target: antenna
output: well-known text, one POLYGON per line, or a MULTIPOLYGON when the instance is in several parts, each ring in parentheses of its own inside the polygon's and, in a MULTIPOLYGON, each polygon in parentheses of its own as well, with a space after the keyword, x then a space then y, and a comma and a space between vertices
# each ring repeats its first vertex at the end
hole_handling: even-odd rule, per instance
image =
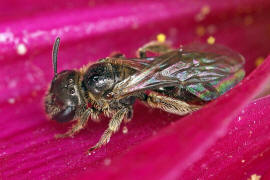
POLYGON ((57 37, 53 46, 52 58, 53 62, 54 74, 55 78, 57 75, 57 58, 58 52, 60 41, 60 37, 57 37))

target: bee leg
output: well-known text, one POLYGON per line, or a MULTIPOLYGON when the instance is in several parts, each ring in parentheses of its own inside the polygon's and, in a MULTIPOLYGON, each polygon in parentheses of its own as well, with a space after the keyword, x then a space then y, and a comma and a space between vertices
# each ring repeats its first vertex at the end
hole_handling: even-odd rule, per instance
POLYGON ((126 118, 125 117, 124 122, 125 124, 130 122, 133 117, 133 107, 131 107, 133 106, 129 107, 126 118))
POLYGON ((110 137, 111 137, 113 133, 117 132, 119 129, 123 119, 124 119, 128 112, 128 108, 124 108, 120 110, 115 114, 113 116, 109 123, 109 125, 108 127, 104 132, 97 144, 89 149, 88 152, 91 152, 99 148, 104 145, 105 145, 110 141, 110 137))
POLYGON ((98 122, 96 123, 100 122, 99 115, 100 115, 100 111, 95 108, 91 108, 90 111, 91 120, 94 122, 98 122))
POLYGON ((87 123, 90 116, 92 117, 90 118, 96 117, 97 117, 97 116, 93 110, 93 109, 88 108, 90 109, 86 109, 78 119, 76 123, 76 124, 73 125, 72 128, 65 133, 63 134, 59 134, 55 135, 55 138, 74 137, 73 136, 86 126, 87 123))
POLYGON ((185 115, 192 112, 197 110, 201 108, 203 106, 195 105, 191 105, 183 101, 173 98, 162 95, 155 93, 151 92, 148 96, 146 102, 147 100, 147 103, 150 107, 157 108, 164 110, 164 111, 178 115, 185 115))
POLYGON ((151 52, 156 53, 163 54, 172 50, 172 49, 168 44, 159 42, 157 41, 152 41, 148 43, 138 49, 136 53, 137 55, 137 57, 141 58, 145 58, 147 52, 151 52))
POLYGON ((121 53, 117 52, 112 52, 109 57, 114 58, 125 58, 125 55, 121 53))

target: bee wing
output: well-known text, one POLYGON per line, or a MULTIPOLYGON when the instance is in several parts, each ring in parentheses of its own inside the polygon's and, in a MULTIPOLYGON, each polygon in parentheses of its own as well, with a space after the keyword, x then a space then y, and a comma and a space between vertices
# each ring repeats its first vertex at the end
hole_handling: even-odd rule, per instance
POLYGON ((245 61, 244 57, 240 54, 227 47, 217 44, 213 45, 196 43, 192 43, 183 47, 183 51, 188 52, 200 54, 205 57, 201 57, 209 59, 209 62, 212 58, 212 61, 220 64, 222 63, 231 65, 227 67, 229 67, 238 69, 242 67, 244 65, 245 61))
POLYGON ((133 60, 135 64, 140 64, 141 68, 138 72, 117 84, 113 90, 113 92, 116 98, 121 98, 142 90, 153 89, 161 87, 179 86, 181 88, 186 88, 191 93, 199 97, 204 100, 208 101, 213 99, 224 93, 240 81, 244 76, 244 72, 242 69, 244 62, 244 60, 242 56, 227 48, 220 46, 202 45, 195 44, 185 47, 181 50, 175 50, 153 59, 147 62, 144 60, 133 60), (136 61, 145 61, 144 63, 136 61))
POLYGON ((121 64, 123 65, 131 68, 138 71, 141 71, 148 66, 150 66, 150 65, 155 59, 155 57, 149 57, 145 58, 140 58, 124 59, 117 59, 117 58, 111 62, 117 64, 121 64))
POLYGON ((184 70, 180 68, 173 73, 169 70, 171 75, 178 78, 185 85, 183 85, 189 92, 206 101, 212 100, 225 93, 243 79, 245 72, 243 69, 243 66, 245 62, 244 57, 238 53, 226 47, 219 45, 212 45, 193 44, 183 47, 183 54, 181 60, 182 61, 187 63, 192 61, 192 65, 184 70))
POLYGON ((178 83, 178 79, 171 79, 158 76, 159 72, 160 72, 165 69, 179 61, 179 57, 181 56, 181 52, 177 50, 173 51, 165 54, 158 57, 154 57, 154 59, 141 59, 124 60, 126 61, 130 61, 127 63, 131 64, 133 63, 138 71, 138 72, 130 76, 124 80, 115 85, 114 89, 113 90, 113 94, 115 98, 121 98, 129 95, 135 92, 152 88, 155 88, 168 85, 169 84, 173 85, 178 83))

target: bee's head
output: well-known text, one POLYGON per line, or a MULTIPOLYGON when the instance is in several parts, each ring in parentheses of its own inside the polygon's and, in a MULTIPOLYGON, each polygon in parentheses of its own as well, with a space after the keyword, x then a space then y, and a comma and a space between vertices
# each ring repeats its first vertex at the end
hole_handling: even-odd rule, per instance
POLYGON ((53 50, 53 59, 54 73, 54 77, 51 83, 50 89, 48 91, 45 100, 45 107, 46 111, 51 118, 59 122, 67 122, 73 120, 76 115, 76 111, 79 107, 84 105, 84 102, 80 86, 80 72, 73 70, 67 70, 57 73, 57 53, 60 39, 57 37, 53 50))

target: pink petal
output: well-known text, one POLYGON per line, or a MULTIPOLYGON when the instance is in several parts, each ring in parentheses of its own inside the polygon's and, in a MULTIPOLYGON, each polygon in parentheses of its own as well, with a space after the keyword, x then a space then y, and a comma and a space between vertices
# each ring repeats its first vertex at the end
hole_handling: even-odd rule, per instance
MULTIPOLYGON (((96 142, 107 125, 107 121, 98 124, 90 122, 88 127, 75 137, 59 140, 53 138, 56 133, 65 132, 69 125, 58 124, 47 120, 44 113, 42 99, 45 91, 52 77, 51 56, 51 48, 56 35, 60 35, 62 39, 59 54, 59 70, 78 67, 96 59, 108 56, 113 51, 120 51, 132 57, 136 49, 143 44, 154 39, 158 33, 165 33, 167 37, 175 46, 196 40, 205 41, 210 34, 199 37, 195 34, 196 27, 202 25, 206 28, 213 24, 217 31, 213 35, 218 43, 227 45, 243 54, 247 59, 246 69, 249 74, 255 67, 255 59, 259 56, 265 57, 269 51, 270 38, 266 25, 270 16, 268 12, 270 5, 268 0, 255 1, 247 0, 243 1, 201 2, 191 2, 167 1, 163 3, 156 1, 144 1, 128 2, 117 0, 106 3, 96 3, 96 7, 88 7, 89 1, 80 0, 69 4, 62 0, 51 4, 46 1, 34 1, 28 0, 29 4, 24 1, 14 0, 11 4, 4 2, 0 8, 0 69, 0 114, 0 179, 21 179, 22 176, 28 179, 59 177, 75 177, 85 171, 90 172, 100 168, 111 160, 114 165, 115 158, 127 151, 132 146, 136 147, 139 142, 144 142, 147 137, 154 136, 154 140, 163 136, 166 130, 159 132, 159 130, 180 117, 154 110, 146 110, 144 106, 137 104, 135 108, 135 116, 133 120, 128 126, 129 130, 128 134, 119 133, 114 135, 109 145, 89 157, 83 153, 96 142), (193 20, 200 10, 203 5, 210 5, 211 11, 204 21, 197 22, 193 20), (247 16, 251 16, 254 22, 249 25, 243 24, 244 20, 247 16)), ((214 124, 205 124, 206 132, 197 131, 202 121, 194 122, 200 112, 205 115, 214 111, 210 104, 205 111, 201 111, 185 118, 176 124, 191 125, 180 131, 184 133, 192 133, 188 138, 197 138, 191 142, 196 142, 210 134, 216 135, 206 140, 204 144, 196 144, 197 148, 190 151, 186 148, 178 152, 183 152, 182 159, 186 158, 186 162, 194 162, 218 137, 217 131, 223 133, 231 118, 222 118, 220 122, 213 118, 221 118, 219 113, 208 120, 203 119, 214 124), (201 137, 193 135, 193 131, 203 133, 201 137), (195 149, 198 154, 193 156, 195 149), (220 123, 224 122, 224 128, 220 123)), ((236 108, 226 114, 231 116, 253 96, 242 93, 245 98, 235 104, 236 108)), ((190 142, 183 138, 179 145, 190 147, 190 142)), ((170 154, 152 159, 161 162, 167 159, 170 154)), ((247 80, 241 87, 249 87, 254 80, 247 80)), ((220 103, 228 100, 224 98, 215 102, 222 107, 220 103)), ((174 161, 170 161, 167 168, 174 167, 174 161)), ((181 173, 188 164, 181 163, 181 173)), ((124 165, 118 164, 115 170, 120 170, 124 165)), ((256 81, 256 87, 264 81, 256 81)), ((216 107, 214 112, 221 112, 216 107)), ((238 94, 233 90, 230 94, 238 94)), ((167 174, 165 170, 159 172, 167 174)), ((133 149, 130 153, 139 150, 133 149)), ((232 104, 232 99, 227 101, 232 104)), ((168 152, 174 149, 168 148, 168 152)), ((106 172, 109 176, 111 171, 106 172)), ((129 161, 127 168, 131 165, 129 161)), ((127 171, 126 175, 132 172, 127 171)), ((255 89, 251 91, 255 94, 255 89)), ((164 145, 169 142, 164 141, 164 145)))
POLYGON ((270 95, 261 99, 255 100, 243 109, 231 123, 225 136, 219 139, 211 148, 206 151, 201 159, 186 170, 183 176, 189 179, 240 179, 247 178, 254 174, 260 175, 263 179, 267 179, 267 174, 270 170, 269 164, 270 162, 270 130, 269 132, 270 124, 270 95))

